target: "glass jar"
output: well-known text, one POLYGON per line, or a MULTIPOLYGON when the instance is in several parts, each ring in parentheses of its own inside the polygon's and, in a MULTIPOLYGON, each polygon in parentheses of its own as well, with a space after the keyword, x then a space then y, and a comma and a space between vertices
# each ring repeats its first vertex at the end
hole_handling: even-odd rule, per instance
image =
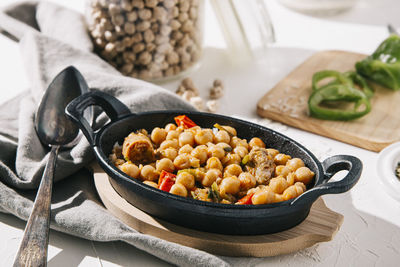
POLYGON ((204 5, 203 0, 90 0, 87 14, 89 31, 94 43, 96 52, 104 59, 125 75, 145 80, 158 81, 182 75, 187 71, 197 65, 202 54, 203 24, 204 5))

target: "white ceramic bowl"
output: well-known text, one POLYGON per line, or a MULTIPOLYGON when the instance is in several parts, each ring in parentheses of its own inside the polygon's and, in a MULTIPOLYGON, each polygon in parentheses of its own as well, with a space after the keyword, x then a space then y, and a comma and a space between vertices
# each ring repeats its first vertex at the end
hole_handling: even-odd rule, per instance
POLYGON ((396 167, 400 159, 400 142, 396 142, 382 150, 379 154, 378 157, 376 169, 378 178, 380 176, 380 180, 383 186, 390 196, 400 202, 400 179, 396 177, 395 172, 396 167))

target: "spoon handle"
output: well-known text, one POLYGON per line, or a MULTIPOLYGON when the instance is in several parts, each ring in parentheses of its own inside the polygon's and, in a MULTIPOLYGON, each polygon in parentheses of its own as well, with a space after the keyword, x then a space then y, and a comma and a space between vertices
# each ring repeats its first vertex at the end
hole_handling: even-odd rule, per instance
POLYGON ((47 266, 47 254, 50 220, 50 210, 52 190, 54 172, 55 170, 57 156, 60 146, 56 146, 52 146, 49 158, 44 171, 42 178, 31 213, 26 225, 23 238, 14 263, 14 267, 25 266, 47 266))

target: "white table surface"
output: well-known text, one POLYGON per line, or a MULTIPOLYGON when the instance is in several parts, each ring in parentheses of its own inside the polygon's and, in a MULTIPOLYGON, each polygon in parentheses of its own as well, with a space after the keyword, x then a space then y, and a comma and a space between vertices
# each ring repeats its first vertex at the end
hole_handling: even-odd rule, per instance
MULTIPOLYGON (((267 4, 275 29, 277 40, 264 62, 248 66, 234 67, 230 66, 224 50, 225 44, 216 25, 216 20, 209 6, 206 7, 207 20, 205 31, 206 56, 198 72, 192 75, 195 82, 205 96, 207 88, 216 77, 225 81, 227 92, 221 102, 220 113, 256 119, 255 107, 258 100, 262 95, 312 52, 287 48, 301 48, 313 50, 340 49, 370 54, 387 35, 386 24, 391 23, 396 26, 400 26, 400 3, 396 0, 360 0, 354 8, 346 12, 330 17, 313 17, 294 12, 282 6, 275 0, 268 0, 267 4)), ((378 154, 346 144, 278 124, 271 125, 305 145, 321 157, 337 154, 348 154, 358 156, 364 163, 363 175, 357 185, 349 192, 339 195, 329 195, 323 197, 328 207, 344 215, 344 223, 333 240, 293 254, 261 259, 244 259, 240 262, 245 266, 266 266, 397 266, 400 258, 400 203, 388 196, 379 182, 375 166, 378 154)), ((51 231, 50 238, 48 266, 163 266, 168 264, 163 261, 122 242, 110 242, 106 243, 94 242, 51 231)), ((19 51, 18 45, 0 34, 0 76, 1 80, 0 103, 9 99, 29 86, 29 82, 26 78, 19 51)), ((11 266, 22 236, 25 223, 10 215, 0 214, 0 266, 11 266)), ((64 0, 57 2, 82 12, 84 4, 82 0, 64 0)), ((175 90, 177 82, 172 82, 163 86, 170 90, 175 90)), ((0 7, 16 2, 11 0, 1 0, 0 7)))

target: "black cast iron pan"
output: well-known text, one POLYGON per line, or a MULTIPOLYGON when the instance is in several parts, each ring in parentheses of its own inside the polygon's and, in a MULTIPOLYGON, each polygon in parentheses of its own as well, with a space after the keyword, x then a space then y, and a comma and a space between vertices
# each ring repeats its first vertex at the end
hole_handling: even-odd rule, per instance
POLYGON ((307 216, 314 201, 323 194, 335 194, 347 191, 354 186, 361 176, 362 164, 358 158, 347 155, 337 155, 329 158, 320 163, 312 153, 295 141, 273 130, 245 121, 225 116, 198 112, 176 111, 156 111, 132 114, 128 108, 116 98, 99 91, 93 91, 77 98, 70 103, 66 109, 67 114, 78 124, 94 150, 97 159, 100 165, 109 176, 111 184, 118 193, 131 204, 153 216, 178 225, 203 231, 236 235, 250 235, 272 233, 288 229, 302 222, 307 216), (236 128, 239 137, 249 140, 253 137, 260 137, 268 147, 277 149, 281 152, 292 156, 301 158, 305 163, 315 174, 314 182, 308 186, 307 191, 295 199, 273 204, 259 205, 231 205, 206 202, 178 196, 156 189, 129 177, 113 165, 107 158, 116 142, 122 143, 125 137, 134 130, 143 128, 149 131, 156 127, 163 127, 168 123, 173 122, 174 116, 185 114, 201 127, 212 128, 213 124, 229 125, 236 128), (94 132, 82 115, 85 109, 93 105, 100 106, 110 118, 110 122, 99 130, 94 132), (334 182, 328 182, 333 175, 342 170, 348 170, 347 174, 342 180, 334 182))

